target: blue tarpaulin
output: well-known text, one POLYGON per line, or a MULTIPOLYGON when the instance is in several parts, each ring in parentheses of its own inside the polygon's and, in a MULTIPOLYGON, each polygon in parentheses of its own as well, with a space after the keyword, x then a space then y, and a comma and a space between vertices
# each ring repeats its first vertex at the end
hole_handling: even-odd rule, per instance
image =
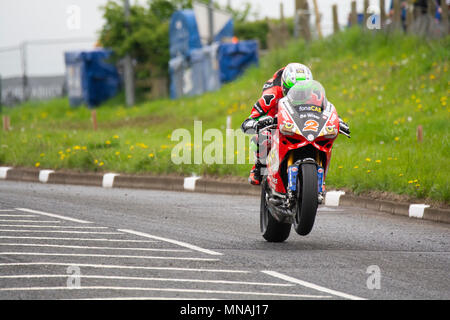
POLYGON ((77 51, 65 53, 66 73, 70 106, 76 106, 85 103, 91 108, 100 105, 101 103, 117 94, 120 84, 120 78, 116 67, 108 61, 112 54, 112 50, 98 49, 90 51, 77 51))
POLYGON ((171 18, 169 29, 170 57, 173 58, 182 55, 189 55, 191 50, 197 49, 202 47, 202 45, 199 33, 197 26, 196 18, 193 10, 181 10, 174 13, 171 18))
POLYGON ((220 68, 220 78, 222 82, 229 82, 235 79, 245 71, 250 65, 259 63, 258 50, 259 52, 258 42, 253 40, 246 41, 241 41, 237 43, 221 43, 218 50, 218 56, 220 68))

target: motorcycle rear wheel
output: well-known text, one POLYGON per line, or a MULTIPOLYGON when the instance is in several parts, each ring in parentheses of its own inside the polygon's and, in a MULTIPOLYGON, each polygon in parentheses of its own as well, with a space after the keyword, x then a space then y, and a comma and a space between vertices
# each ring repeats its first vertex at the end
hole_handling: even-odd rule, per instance
POLYGON ((264 179, 261 188, 261 195, 260 218, 260 228, 263 238, 269 242, 284 242, 289 236, 291 228, 291 223, 282 223, 276 220, 271 214, 267 205, 266 198, 267 190, 266 192, 267 185, 267 181, 268 180, 264 179))
POLYGON ((311 163, 305 163, 301 165, 301 175, 298 176, 297 189, 298 194, 294 224, 294 229, 299 235, 306 236, 311 232, 314 224, 318 206, 318 185, 317 168, 315 164, 311 163))

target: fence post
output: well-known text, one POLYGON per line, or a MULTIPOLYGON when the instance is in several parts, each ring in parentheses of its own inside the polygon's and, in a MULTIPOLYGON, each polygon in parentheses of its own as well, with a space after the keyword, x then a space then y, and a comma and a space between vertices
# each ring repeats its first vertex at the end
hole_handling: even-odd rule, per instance
POLYGON ((333 30, 334 34, 338 33, 340 30, 338 20, 338 13, 337 6, 335 3, 332 7, 333 17, 333 30))
POLYGON ((315 19, 317 31, 320 40, 321 38, 322 40, 323 36, 321 26, 321 14, 320 14, 317 2, 317 0, 313 0, 313 2, 315 13, 315 19))
POLYGON ((96 110, 92 110, 91 113, 91 117, 93 125, 94 132, 95 130, 96 132, 98 128, 97 121, 97 117, 96 110))
POLYGON ((396 29, 400 28, 401 24, 401 7, 400 0, 393 0, 394 2, 394 8, 393 23, 394 29, 396 29))
POLYGON ((417 142, 422 143, 423 139, 423 129, 422 125, 418 125, 417 130, 417 142))
POLYGON ((380 22, 381 26, 384 26, 386 19, 385 2, 385 0, 379 0, 380 12, 380 22))
POLYGON ((351 26, 353 27, 357 25, 357 6, 356 1, 352 1, 351 4, 351 19, 350 17, 351 22, 351 26))
POLYGON ((448 6, 445 0, 441 0, 441 11, 442 9, 441 15, 441 19, 444 32, 444 36, 446 36, 449 32, 449 23, 448 6))
POLYGON ((301 0, 299 1, 300 7, 300 24, 302 33, 305 40, 305 41, 309 42, 311 39, 311 35, 309 23, 309 9, 308 2, 305 0, 301 0))
POLYGON ((369 5, 369 0, 364 0, 364 13, 363 11, 364 16, 364 20, 362 25, 363 27, 363 29, 367 29, 367 21, 369 17, 368 11, 369 5))
POLYGON ((410 34, 412 30, 412 26, 414 22, 414 17, 413 6, 411 2, 412 1, 408 1, 407 5, 406 26, 406 31, 410 34))

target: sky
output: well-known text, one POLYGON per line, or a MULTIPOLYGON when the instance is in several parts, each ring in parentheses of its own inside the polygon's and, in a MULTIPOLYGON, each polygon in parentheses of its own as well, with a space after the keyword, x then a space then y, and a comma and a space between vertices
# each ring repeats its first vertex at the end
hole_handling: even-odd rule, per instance
MULTIPOLYGON (((22 72, 20 50, 4 51, 5 48, 16 47, 25 42, 31 42, 26 48, 26 67, 28 75, 34 76, 41 75, 60 75, 64 73, 63 51, 90 49, 94 47, 99 31, 103 24, 102 12, 99 7, 105 4, 108 0, 0 0, 0 75, 4 77, 19 76, 22 72), (72 43, 46 45, 33 43, 34 40, 64 39, 72 43)), ((295 0, 214 0, 225 6, 229 1, 232 7, 237 9, 248 1, 252 6, 252 18, 262 18, 266 17, 276 18, 280 17, 280 3, 283 3, 285 17, 293 16, 295 0)), ((351 0, 317 0, 322 17, 323 32, 326 34, 332 32, 331 8, 332 4, 338 4, 340 25, 345 25, 350 8, 351 0)), ((358 12, 363 10, 363 0, 357 0, 358 12)), ((379 0, 370 0, 370 4, 378 4, 379 0)), ((146 0, 131 0, 131 2, 138 1, 145 4, 146 0)), ((308 0, 312 9, 312 1, 308 0)))

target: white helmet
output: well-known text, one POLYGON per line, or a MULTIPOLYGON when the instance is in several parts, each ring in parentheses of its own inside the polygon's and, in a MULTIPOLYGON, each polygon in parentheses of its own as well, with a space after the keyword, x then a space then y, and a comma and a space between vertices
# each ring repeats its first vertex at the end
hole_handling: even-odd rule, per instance
POLYGON ((282 74, 282 82, 283 92, 285 96, 291 87, 292 88, 298 81, 313 80, 313 76, 311 70, 306 66, 302 64, 298 63, 289 63, 285 68, 282 74))

